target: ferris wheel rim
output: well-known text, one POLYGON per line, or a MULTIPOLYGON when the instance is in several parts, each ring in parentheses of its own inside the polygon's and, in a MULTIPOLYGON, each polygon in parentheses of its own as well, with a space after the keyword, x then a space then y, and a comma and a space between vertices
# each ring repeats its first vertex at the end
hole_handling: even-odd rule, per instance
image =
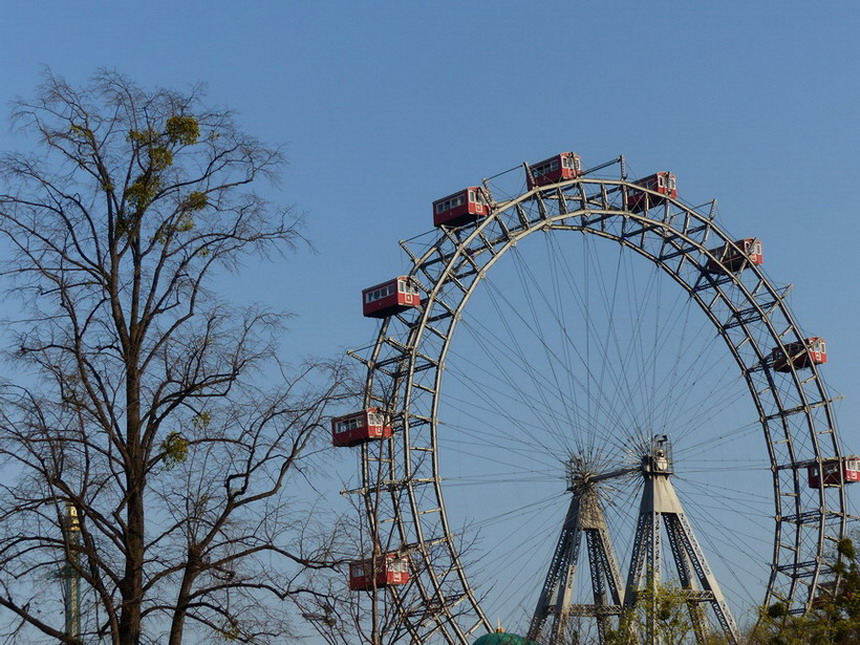
MULTIPOLYGON (((799 493, 795 499, 796 514, 781 513, 780 483, 784 470, 792 470, 795 493, 799 486, 799 460, 792 455, 791 462, 777 463, 764 406, 750 376, 751 368, 745 364, 726 335, 725 325, 712 314, 713 301, 709 306, 665 263, 631 242, 630 236, 616 237, 604 230, 589 230, 585 224, 563 224, 578 219, 583 223, 589 217, 618 218, 625 222, 633 222, 664 235, 679 252, 675 257, 682 257, 695 265, 706 259, 719 260, 706 245, 710 234, 716 236, 720 244, 734 244, 734 240, 713 221, 713 217, 699 212, 674 199, 662 199, 663 205, 639 213, 623 208, 608 208, 607 192, 616 192, 625 196, 632 191, 661 196, 625 179, 601 179, 582 176, 572 180, 535 188, 504 202, 494 204, 489 217, 467 226, 441 229, 438 239, 423 256, 410 254, 413 264, 409 278, 427 281, 426 262, 445 262, 445 268, 424 289, 426 301, 417 320, 411 322, 400 316, 383 321, 368 364, 366 404, 377 403, 385 399, 374 394, 381 372, 382 355, 389 344, 389 324, 403 324, 409 328, 409 341, 402 353, 408 366, 405 373, 396 373, 390 380, 392 397, 402 397, 403 404, 391 408, 402 417, 400 430, 387 442, 392 459, 398 455, 409 468, 413 461, 409 419, 414 375, 422 338, 431 331, 433 307, 456 268, 464 262, 476 264, 475 259, 483 252, 490 254, 488 261, 476 268, 476 278, 461 293, 460 300, 453 308, 448 304, 451 321, 436 360, 434 381, 436 385, 429 417, 432 477, 420 483, 414 473, 406 471, 400 491, 405 491, 406 509, 402 497, 392 502, 397 531, 405 544, 413 534, 418 538, 412 547, 419 555, 429 573, 419 584, 420 595, 430 605, 442 595, 441 586, 429 561, 428 537, 423 534, 422 513, 415 499, 415 487, 432 485, 438 503, 444 543, 463 588, 462 602, 470 602, 478 619, 473 628, 445 624, 451 617, 443 602, 434 627, 450 642, 465 642, 465 637, 479 626, 491 627, 468 581, 468 575, 459 559, 448 521, 439 469, 436 439, 440 386, 447 354, 460 314, 488 271, 520 240, 538 231, 573 230, 595 234, 614 240, 651 261, 684 288, 715 326, 733 355, 761 417, 774 484, 775 519, 774 524, 774 551, 765 600, 774 598, 773 589, 781 568, 779 541, 783 525, 795 524, 798 535, 803 524, 799 493), (519 231, 508 226, 508 239, 496 249, 487 243, 485 232, 507 214, 520 213, 524 204, 543 204, 556 198, 559 206, 578 192, 581 208, 531 220, 525 218, 519 231), (696 222, 705 232, 701 242, 687 234, 691 230, 690 221, 696 222), (672 226, 680 215, 686 217, 683 231, 672 226), (590 204, 589 199, 604 198, 601 204, 590 204), (409 512, 411 525, 407 526, 404 512, 409 512), (662 219, 651 216, 659 209, 662 219)), ((773 311, 764 311, 745 283, 741 272, 728 272, 719 278, 707 277, 711 283, 726 277, 726 284, 739 290, 746 300, 754 306, 780 348, 789 332, 802 339, 801 331, 778 291, 756 265, 746 268, 775 300, 775 306, 788 323, 788 329, 778 332, 770 322, 773 311)), ((815 457, 820 462, 824 455, 815 432, 815 421, 810 415, 810 404, 823 406, 831 429, 828 456, 842 457, 828 395, 816 367, 812 365, 813 376, 803 382, 813 382, 821 400, 809 402, 796 370, 791 368, 791 383, 799 393, 810 430, 815 457)), ((824 544, 827 515, 839 515, 840 536, 844 531, 845 513, 844 487, 839 489, 837 511, 827 508, 825 487, 820 487, 821 511, 817 544, 820 557, 824 544)), ((394 491, 381 492, 368 477, 369 446, 362 446, 362 477, 368 511, 379 493, 397 495, 394 491)), ((768 348, 762 349, 741 324, 762 364, 757 368, 767 371, 768 348)), ((785 419, 789 412, 783 405, 776 387, 768 375, 779 409, 777 416, 785 431, 789 432, 785 419)), ((789 599, 793 598, 799 574, 798 547, 792 566, 792 585, 789 599)), ((822 564, 819 556, 805 602, 810 600, 822 564)), ((711 292, 729 302, 718 285, 710 284, 711 292)))

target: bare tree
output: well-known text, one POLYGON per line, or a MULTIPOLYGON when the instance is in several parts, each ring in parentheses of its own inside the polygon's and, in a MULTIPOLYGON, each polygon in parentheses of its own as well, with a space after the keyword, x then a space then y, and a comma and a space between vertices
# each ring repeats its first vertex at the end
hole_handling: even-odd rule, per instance
POLYGON ((229 110, 207 108, 201 92, 145 91, 117 73, 102 72, 80 90, 49 74, 34 99, 17 103, 13 121, 42 145, 36 154, 7 154, 0 162, 0 231, 8 245, 4 276, 26 312, 8 326, 15 347, 8 354, 24 380, 3 385, 0 409, 0 605, 8 641, 108 642, 120 645, 212 640, 213 635, 239 642, 278 642, 290 628, 282 601, 307 591, 301 571, 329 564, 331 543, 301 503, 303 455, 317 440, 328 405, 342 395, 345 379, 341 364, 318 362, 287 369, 273 358, 283 316, 260 309, 239 310, 220 298, 214 284, 218 271, 235 270, 244 259, 283 253, 302 239, 290 211, 273 207, 251 189, 252 182, 275 177, 283 163, 282 153, 239 131, 229 110), (83 606, 79 622, 65 625, 60 578, 79 580, 83 606))
POLYGON ((320 637, 329 645, 392 645, 403 642, 415 642, 410 633, 409 622, 420 618, 424 610, 416 584, 419 573, 416 559, 410 558, 411 583, 395 590, 377 585, 377 574, 383 566, 384 554, 395 549, 389 540, 384 547, 371 536, 362 507, 364 501, 353 496, 351 513, 347 512, 340 519, 341 525, 335 535, 342 536, 340 551, 344 554, 336 568, 314 570, 312 578, 315 595, 305 594, 294 598, 303 618, 309 622, 320 637), (362 565, 370 587, 359 591, 349 589, 350 567, 353 563, 362 565))
MULTIPOLYGON (((332 551, 339 554, 337 566, 314 571, 312 576, 314 593, 294 597, 303 618, 310 622, 319 636, 329 645, 394 645, 398 643, 420 643, 438 636, 439 620, 450 620, 442 613, 443 609, 428 590, 428 580, 432 574, 426 569, 425 561, 444 561, 449 557, 446 544, 440 542, 424 545, 404 544, 397 523, 388 521, 394 504, 407 508, 406 490, 389 487, 390 475, 386 465, 397 456, 390 441, 371 442, 366 448, 372 456, 367 479, 372 489, 344 490, 353 508, 341 515, 339 529, 333 533, 340 538, 332 551), (394 556, 409 573, 408 581, 386 584, 390 556, 394 556), (350 589, 353 565, 364 579, 357 590, 350 589), (421 549, 426 549, 426 558, 422 557, 421 549)), ((454 575, 438 579, 447 598, 460 598, 454 575)), ((447 607, 447 613, 456 620, 470 609, 464 602, 447 607)), ((473 545, 462 540, 457 543, 458 554, 470 553, 473 545)), ((393 401, 390 391, 385 391, 385 401, 393 401)), ((389 418, 389 423, 396 427, 397 421, 389 418)))

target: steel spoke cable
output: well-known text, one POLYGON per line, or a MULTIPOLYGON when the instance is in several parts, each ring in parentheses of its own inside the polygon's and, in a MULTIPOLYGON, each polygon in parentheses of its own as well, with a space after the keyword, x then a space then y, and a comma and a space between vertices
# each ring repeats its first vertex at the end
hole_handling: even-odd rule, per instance
POLYGON ((492 516, 487 517, 477 521, 469 526, 473 526, 484 527, 489 526, 516 515, 529 512, 538 512, 542 506, 557 503, 558 500, 563 497, 564 492, 557 492, 542 498, 492 516))
MULTIPOLYGON (((643 301, 648 298, 647 293, 643 295, 636 289, 642 299, 637 304, 631 296, 631 285, 636 279, 628 257, 622 253, 619 246, 620 269, 616 271, 613 282, 613 292, 617 292, 622 284, 628 298, 624 300, 628 308, 628 321, 634 324, 634 337, 626 344, 627 352, 622 356, 619 352, 618 369, 614 380, 615 390, 612 396, 613 400, 620 400, 627 412, 627 427, 623 428, 628 441, 638 439, 635 429, 641 430, 642 413, 641 386, 643 382, 641 378, 642 366, 636 364, 634 348, 637 344, 635 334, 642 329, 639 324, 640 316, 632 313, 634 304, 637 310, 644 306, 643 301), (641 387, 630 387, 630 380, 641 387), (629 378, 631 373, 635 374, 633 380, 629 378)), ((602 269, 602 254, 594 251, 590 240, 586 247, 592 259, 590 263, 597 264, 601 278, 598 282, 598 289, 605 308, 607 288, 603 279, 607 272, 602 269)), ((610 331, 615 337, 614 342, 607 347, 605 353, 608 357, 611 348, 619 351, 623 344, 617 335, 614 316, 610 323, 610 331)), ((616 361, 607 360, 608 365, 615 367, 616 361)))
MULTIPOLYGON (((565 310, 562 304, 561 291, 559 285, 557 271, 557 258, 553 255, 551 246, 548 242, 550 236, 545 234, 542 238, 544 244, 543 253, 549 269, 552 298, 546 298, 546 302, 551 304, 551 308, 557 321, 557 328, 563 335, 567 329, 567 322, 564 314, 565 310)), ((566 386, 564 394, 554 367, 550 364, 557 387, 559 391, 563 409, 568 420, 569 427, 576 427, 580 425, 574 398, 572 409, 569 403, 567 394, 571 393, 571 382, 572 363, 567 345, 563 341, 563 336, 560 341, 561 353, 560 362, 568 366, 564 373, 566 377, 566 386)), ((575 451, 580 453, 581 449, 580 433, 574 433, 567 437, 573 439, 575 451)))
POLYGON ((500 433, 495 433, 488 437, 486 428, 474 428, 460 424, 456 425, 444 423, 438 425, 450 428, 461 435, 457 442, 446 442, 446 449, 456 450, 457 443, 469 446, 479 446, 495 448, 512 452, 525 459, 545 466, 558 460, 554 459, 548 462, 546 458, 552 455, 543 449, 535 448, 528 442, 514 440, 515 433, 506 434, 500 433), (471 440, 463 439, 462 435, 468 436, 471 440))
MULTIPOLYGON (((696 498, 702 498, 708 501, 700 501, 695 504, 697 508, 721 511, 729 511, 733 514, 743 516, 754 522, 759 522, 764 519, 773 519, 773 514, 762 511, 756 512, 749 510, 742 510, 722 504, 716 503, 707 503, 713 500, 713 495, 708 495, 702 492, 697 494, 693 494, 688 491, 686 497, 691 499, 696 498)), ((766 544, 770 544, 771 540, 759 536, 754 538, 766 544)), ((732 500, 740 504, 742 500, 732 500)), ((744 535, 740 531, 739 534, 744 535)))
MULTIPOLYGON (((630 411, 631 418, 641 420, 637 433, 630 438, 640 441, 644 438, 643 433, 647 433, 643 426, 643 411, 641 398, 637 403, 637 407, 633 409, 632 395, 639 390, 632 386, 631 382, 638 385, 644 383, 643 375, 647 367, 644 354, 643 325, 635 324, 632 331, 632 335, 625 348, 625 354, 621 356, 622 343, 617 342, 612 346, 619 354, 620 365, 636 365, 636 372, 631 374, 629 368, 621 371, 624 388, 623 392, 628 393, 628 397, 624 399, 630 411)), ((624 281, 623 285, 626 295, 627 312, 628 320, 638 323, 643 319, 642 311, 646 303, 652 299, 652 293, 655 287, 656 272, 650 271, 644 287, 633 290, 632 279, 624 281)), ((622 391, 617 391, 618 395, 622 395, 622 391)), ((628 261, 627 266, 629 271, 630 264, 628 261)))
MULTIPOLYGON (((705 511, 712 510, 730 511, 737 516, 744 517, 755 526, 760 526, 761 519, 773 519, 772 515, 744 512, 719 503, 713 504, 698 503, 692 506, 692 517, 696 518, 697 525, 706 524, 721 536, 726 533, 726 526, 713 518, 712 514, 705 511)), ((737 525, 732 525, 731 533, 760 543, 765 546, 770 546, 774 542, 769 538, 739 530, 737 525)), ((752 560, 760 558, 761 554, 757 555, 753 552, 747 550, 744 554, 752 560)), ((746 548, 738 543, 737 548, 741 550, 746 548)))
MULTIPOLYGON (((504 367, 486 344, 486 340, 481 338, 479 334, 473 334, 474 341, 483 349, 485 354, 496 368, 496 378, 507 384, 516 396, 517 401, 529 408, 532 413, 540 423, 540 427, 544 429, 548 426, 545 416, 549 406, 537 406, 533 399, 525 395, 521 388, 514 380, 509 370, 504 367)), ((474 385, 473 392, 479 396, 478 400, 482 400, 486 393, 480 394, 484 390, 497 391, 488 387, 484 384, 476 381, 462 372, 451 372, 458 375, 461 380, 470 380, 474 385)), ((531 435, 532 440, 550 450, 541 438, 546 434, 542 432, 540 436, 531 435)), ((459 358, 464 362, 474 364, 471 360, 459 354, 454 354, 455 358, 459 358)), ((534 379, 534 372, 525 371, 534 379)), ((501 405, 498 409, 505 409, 501 405)))
POLYGON ((473 576, 491 585, 504 578, 510 579, 510 566, 512 559, 528 557, 529 553, 534 553, 538 550, 533 546, 529 548, 523 548, 533 542, 542 542, 542 531, 533 530, 539 526, 546 526, 552 515, 551 509, 556 505, 558 500, 543 500, 514 513, 519 521, 513 523, 505 516, 511 513, 470 523, 469 527, 470 533, 480 540, 480 531, 494 527, 502 517, 506 527, 513 524, 513 530, 506 530, 506 543, 511 546, 504 554, 497 546, 491 549, 480 548, 478 554, 470 563, 473 576), (524 537, 513 539, 513 536, 521 535, 522 531, 526 533, 524 537), (544 517, 543 521, 537 518, 544 517))
POLYGON ((743 436, 760 432, 761 428, 758 421, 754 421, 747 424, 725 432, 719 435, 711 436, 693 444, 688 444, 675 450, 675 454, 688 454, 693 450, 705 452, 715 448, 728 441, 734 441, 743 436))
MULTIPOLYGON (((546 425, 545 416, 554 416, 553 406, 547 406, 538 412, 533 409, 532 399, 527 396, 525 392, 511 384, 511 390, 517 401, 529 406, 535 415, 544 421, 538 425, 533 425, 522 421, 518 422, 525 428, 531 427, 540 431, 539 435, 528 433, 531 440, 545 447, 548 453, 550 449, 545 445, 540 437, 545 436, 546 425)), ((490 393, 496 393, 501 396, 506 394, 463 373, 456 372, 456 376, 466 383, 474 396, 480 401, 490 393)), ((451 396, 452 399, 467 405, 471 403, 471 400, 451 396)), ((495 410, 505 409, 499 401, 495 410)), ((476 408, 488 410, 487 406, 475 405, 476 408)), ((597 432, 587 426, 585 432, 597 432)))
POLYGON ((745 392, 739 388, 740 381, 724 380, 709 387, 704 383, 699 387, 698 375, 690 369, 685 374, 685 379, 672 388, 685 389, 684 395, 675 397, 665 396, 661 425, 656 427, 667 428, 671 426, 676 427, 676 439, 679 443, 696 427, 697 423, 714 418, 716 414, 704 414, 709 410, 717 413, 734 408, 735 402, 744 398, 745 392), (692 393, 695 388, 696 394, 692 393))
MULTIPOLYGON (((460 448, 457 452, 464 455, 489 463, 505 466, 510 469, 517 469, 517 463, 506 461, 500 458, 491 456, 483 452, 474 452, 460 448)), ((523 471, 526 472, 541 472, 539 471, 523 471)))
MULTIPOLYGON (((685 493, 691 495, 700 495, 706 499, 711 500, 718 500, 723 506, 725 510, 741 513, 746 511, 734 505, 729 505, 722 501, 726 495, 715 494, 711 489, 715 488, 732 494, 731 501, 735 503, 743 502, 745 504, 762 504, 766 502, 772 503, 772 499, 757 494, 752 491, 746 491, 695 480, 680 476, 677 478, 686 485, 690 485, 696 489, 695 491, 691 490, 685 493)), ((765 517, 772 518, 772 513, 768 512, 757 512, 752 514, 758 519, 765 517)))
MULTIPOLYGON (((440 478, 440 481, 448 486, 456 487, 475 486, 495 486, 499 484, 519 484, 541 482, 553 482, 558 481, 557 475, 550 473, 540 473, 543 476, 529 478, 523 477, 505 478, 495 479, 484 477, 480 477, 473 480, 466 476, 454 477, 446 477, 440 478)), ((541 471, 533 471, 538 473, 541 471)))
MULTIPOLYGON (((606 334, 601 342, 601 347, 607 347, 615 331, 615 310, 617 303, 620 284, 619 276, 624 256, 619 245, 619 252, 616 259, 614 273, 616 277, 612 284, 611 295, 610 299, 605 288, 600 289, 600 295, 606 319, 608 323, 606 326, 606 334)), ((606 374, 613 362, 605 360, 601 361, 600 372, 600 376, 596 385, 599 392, 603 390, 606 374)), ((602 269, 600 274, 603 275, 602 269)))
MULTIPOLYGON (((687 344, 687 334, 690 324, 690 316, 693 309, 688 300, 683 319, 682 331, 678 338, 678 343, 672 365, 665 375, 664 380, 668 379, 668 391, 664 408, 663 419, 660 427, 667 427, 670 415, 680 395, 689 391, 687 387, 679 384, 679 372, 682 356, 686 356, 687 344)), ((690 362, 684 372, 689 373, 694 363, 698 362, 704 352, 701 349, 697 360, 690 362)), ((706 324, 705 316, 701 316, 701 326, 706 324)))
MULTIPOLYGON (((475 575, 484 574, 488 571, 499 572, 498 564, 509 562, 511 553, 523 553, 522 545, 534 541, 543 542, 544 532, 536 528, 541 527, 550 527, 560 500, 562 496, 557 494, 534 503, 490 518, 486 518, 470 523, 469 528, 474 533, 476 529, 487 529, 496 525, 501 521, 505 521, 505 528, 510 524, 514 525, 513 533, 506 533, 507 538, 513 534, 517 534, 521 531, 529 531, 526 537, 519 541, 505 540, 512 545, 509 550, 504 552, 498 548, 482 551, 473 564, 475 575), (537 521, 538 516, 544 517, 544 521, 537 521), (512 517, 516 518, 516 522, 511 521, 512 517)), ((531 548, 524 551, 537 552, 538 548, 531 548)), ((486 577, 495 579, 497 575, 486 577)))
MULTIPOLYGON (((545 337, 541 323, 541 318, 538 314, 532 294, 532 290, 526 282, 526 277, 530 278, 531 283, 537 290, 541 300, 551 309, 551 302, 544 291, 540 281, 536 280, 527 263, 525 263, 518 249, 514 248, 512 254, 517 271, 518 278, 533 321, 532 331, 538 336, 541 346, 547 359, 547 365, 552 376, 552 383, 557 391, 562 404, 562 408, 567 415, 567 425, 570 426, 572 421, 569 413, 567 404, 555 368, 555 363, 559 361, 570 379, 571 367, 564 364, 545 337)), ((573 452, 570 442, 570 433, 560 428, 560 437, 564 442, 568 453, 573 452)), ((562 320, 560 320, 558 311, 553 310, 552 315, 559 329, 563 330, 565 326, 562 320)))
MULTIPOLYGON (((521 368, 530 377, 534 389, 532 390, 537 396, 541 411, 547 411, 551 409, 547 397, 547 391, 552 389, 552 383, 548 381, 544 375, 539 374, 533 366, 521 347, 518 339, 510 330, 510 326, 497 298, 491 298, 491 302, 502 324, 509 330, 509 334, 521 368)), ((564 443, 563 437, 564 433, 560 426, 547 423, 547 428, 559 443, 564 443)), ((520 317, 521 320, 532 333, 535 333, 526 320, 520 317)), ((498 290, 489 289, 490 293, 500 294, 498 290)), ((509 301, 505 297, 503 301, 510 307, 509 301)), ((543 412, 536 410, 540 416, 543 412)))
MULTIPOLYGON (((605 344, 597 344, 596 348, 600 353, 602 369, 608 368, 607 372, 615 390, 607 396, 619 407, 617 426, 625 435, 624 439, 630 441, 632 430, 629 423, 638 416, 633 403, 634 390, 630 386, 629 375, 631 358, 629 350, 632 342, 627 344, 628 352, 622 356, 619 350, 624 343, 617 337, 616 316, 608 321, 609 332, 613 341, 605 344), (614 348, 618 360, 613 360, 610 354, 614 348)), ((605 274, 601 262, 601 254, 593 251, 590 236, 585 236, 584 241, 584 260, 589 271, 593 265, 597 266, 596 274, 599 279, 595 281, 598 294, 605 306, 607 289, 603 278, 605 274)), ((587 336, 591 347, 592 329, 598 326, 591 319, 590 299, 585 299, 580 306, 588 317, 587 336)), ((624 289, 629 289, 629 279, 621 279, 622 271, 618 269, 615 273, 612 290, 617 293, 623 285, 624 289)), ((630 306, 629 290, 623 302, 630 306)), ((621 262, 619 266, 625 267, 624 256, 620 255, 621 262)), ((593 280, 586 280, 587 289, 593 280)), ((627 320, 631 318, 628 311, 627 320)))
MULTIPOLYGON (((550 406, 548 406, 543 409, 545 410, 549 410, 550 408, 550 406)), ((513 388, 513 385, 512 388, 513 389, 519 390, 521 388, 513 388)), ((499 367, 500 371, 504 372, 504 371, 501 367, 500 369, 499 367)), ((574 379, 577 379, 575 378, 577 377, 573 376, 574 379)), ((606 407, 602 408, 605 409, 605 408, 606 407)), ((588 412, 585 413, 588 414, 588 412)))
MULTIPOLYGON (((546 423, 542 415, 533 414, 537 419, 533 422, 516 417, 511 407, 483 405, 479 405, 474 402, 487 396, 489 388, 480 386, 480 384, 469 384, 467 388, 473 395, 472 399, 449 396, 447 408, 458 412, 473 421, 479 423, 486 422, 486 419, 476 415, 476 412, 482 412, 497 416, 500 410, 505 410, 504 423, 495 424, 491 432, 497 436, 504 437, 510 442, 522 444, 524 448, 528 447, 539 446, 541 450, 534 450, 533 458, 540 454, 551 455, 557 452, 554 448, 546 444, 542 438, 545 434, 546 423), (505 432, 505 428, 511 428, 512 432, 505 432)), ((464 428, 463 424, 457 424, 442 421, 441 425, 456 428, 464 428)), ((487 434, 489 430, 485 427, 475 432, 487 434)))
MULTIPOLYGON (((595 326, 591 318, 591 308, 589 304, 587 293, 591 282, 590 277, 590 262, 586 251, 583 255, 584 266, 583 270, 586 276, 584 283, 585 295, 580 291, 577 285, 577 281, 572 279, 572 270, 567 262, 558 263, 565 271, 563 272, 569 289, 585 323, 586 331, 585 356, 570 336, 569 331, 561 335, 573 350, 586 372, 585 391, 588 411, 596 399, 591 393, 592 385, 595 380, 590 358, 592 346, 591 337, 591 329, 595 326)), ((596 348, 605 359, 606 349, 598 344, 596 348)), ((603 412, 611 416, 615 409, 602 407, 603 412)), ((615 417, 616 428, 621 424, 621 417, 615 417)), ((601 365, 606 365, 608 361, 602 360, 601 365)))
POLYGON ((745 400, 742 392, 736 392, 733 398, 716 396, 721 393, 719 389, 712 393, 716 395, 711 399, 712 403, 703 408, 692 405, 689 410, 682 411, 687 415, 679 419, 678 424, 679 429, 676 433, 676 440, 683 445, 683 441, 692 435, 698 427, 709 427, 717 418, 722 418, 727 406, 719 404, 721 400, 733 403, 740 401, 745 400))
MULTIPOLYGON (((563 274, 569 291, 573 296, 585 324, 586 336, 586 350, 587 386, 585 394, 590 406, 592 398, 591 394, 592 382, 596 381, 595 386, 596 392, 604 392, 603 383, 607 367, 611 361, 601 360, 599 370, 599 378, 595 379, 590 363, 591 359, 592 329, 596 327, 592 319, 590 301, 587 291, 584 295, 578 287, 578 280, 574 278, 574 274, 568 259, 572 254, 564 252, 559 246, 558 236, 545 236, 553 243, 554 255, 554 266, 558 266, 564 269, 563 274)), ((591 263, 588 251, 589 236, 583 234, 581 239, 584 248, 582 255, 586 291, 591 283, 590 275, 591 263)), ((606 343, 602 342, 595 344, 602 355, 606 355, 605 349, 606 343)), ((597 285, 602 288, 603 284, 603 271, 598 268, 597 275, 601 277, 601 282, 597 285)), ((614 319, 609 315, 607 329, 611 329, 614 324, 614 319)), ((615 428, 620 425, 621 420, 619 416, 615 421, 615 428)), ((566 330, 568 340, 571 338, 566 330)))
MULTIPOLYGON (((584 363, 588 378, 586 391, 590 390, 590 384, 593 379, 593 373, 590 367, 587 363, 584 363)), ((576 347, 575 342, 574 344, 568 335, 566 338, 571 344, 571 346, 580 359, 583 360, 581 353, 576 347)), ((611 408, 606 409, 605 404, 601 408, 610 415, 611 408)), ((586 400, 590 403, 594 400, 590 395, 586 400)), ((590 346, 590 342, 587 346, 587 350, 590 346)), ((618 419, 619 425, 621 425, 619 417, 618 419)))
MULTIPOLYGON (((552 278, 554 300, 556 305, 555 309, 562 320, 558 328, 560 332, 559 342, 563 355, 565 364, 569 366, 567 373, 567 391, 572 402, 573 410, 577 417, 576 422, 576 427, 584 427, 586 423, 591 424, 590 415, 590 410, 585 411, 584 415, 580 414, 580 406, 577 393, 577 381, 572 378, 575 363, 570 346, 564 337, 570 337, 570 329, 562 313, 566 310, 562 304, 566 301, 562 296, 562 286, 559 274, 559 267, 567 263, 567 255, 559 253, 557 237, 552 235, 544 235, 543 240, 552 278)), ((584 439, 580 433, 575 433, 576 451, 581 452, 585 449, 584 439)), ((593 441, 593 434, 588 442, 593 441)))
MULTIPOLYGON (((712 341, 699 344, 698 350, 694 355, 690 350, 689 343, 679 343, 676 357, 671 370, 666 372, 658 386, 654 389, 655 393, 666 392, 665 396, 655 397, 655 402, 662 401, 662 423, 659 427, 668 427, 670 418, 676 418, 681 415, 681 410, 701 405, 699 399, 693 399, 694 393, 703 398, 708 398, 714 401, 719 400, 712 388, 697 388, 691 387, 700 380, 703 372, 707 367, 707 374, 711 379, 721 383, 721 387, 727 389, 736 389, 737 385, 734 379, 726 379, 713 372, 710 356, 717 344, 712 341), (680 371, 680 354, 687 355, 687 365, 680 371)), ((724 365, 722 375, 728 376, 731 366, 724 365)), ((731 402, 724 402, 725 407, 730 407, 731 402)), ((655 414, 661 415, 659 407, 655 414)), ((687 307, 688 316, 691 308, 687 307)))
MULTIPOLYGON (((738 569, 743 571, 743 567, 738 567, 736 558, 729 558, 725 557, 718 545, 722 545, 729 548, 734 552, 739 551, 747 558, 751 565, 755 566, 764 576, 767 565, 761 561, 761 557, 749 552, 741 541, 730 541, 725 533, 725 528, 708 520, 706 514, 701 517, 691 516, 691 521, 701 527, 703 523, 711 526, 714 531, 700 530, 696 533, 708 548, 708 553, 712 553, 720 559, 725 569, 734 579, 737 585, 723 589, 724 593, 732 594, 742 590, 754 607, 755 602, 748 588, 748 583, 743 582, 737 574, 738 569)), ((747 574, 755 571, 746 570, 747 574)), ((773 544, 769 540, 768 545, 773 544)))

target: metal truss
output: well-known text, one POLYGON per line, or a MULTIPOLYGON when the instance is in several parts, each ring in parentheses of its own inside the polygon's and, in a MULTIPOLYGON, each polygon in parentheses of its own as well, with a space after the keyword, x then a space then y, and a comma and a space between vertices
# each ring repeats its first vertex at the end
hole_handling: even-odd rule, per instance
POLYGON ((621 616, 624 603, 620 572, 597 491, 593 482, 581 482, 570 487, 574 493, 528 632, 528 638, 537 642, 557 643, 562 641, 569 616, 591 617, 596 620, 600 643, 604 642, 610 616, 621 616), (593 599, 590 604, 572 602, 575 576, 578 564, 581 538, 585 536, 593 599), (550 630, 546 631, 545 625, 552 618, 550 630))
MULTIPOLYGON (((625 609, 635 610, 641 590, 647 587, 650 591, 650 601, 655 602, 660 589, 663 525, 665 529, 681 587, 680 591, 687 604, 697 642, 703 644, 709 642, 708 626, 701 605, 710 604, 725 639, 730 643, 739 643, 738 630, 721 590, 698 543, 670 479, 673 472, 668 442, 665 436, 655 438, 649 453, 643 457, 641 468, 644 484, 625 595, 625 609)), ((645 644, 656 645, 659 641, 655 625, 655 608, 647 607, 645 611, 646 619, 645 644)))
POLYGON ((577 179, 536 188, 511 198, 495 198, 493 181, 483 182, 492 215, 464 227, 440 229, 432 240, 400 243, 412 266, 409 274, 422 290, 422 307, 383 320, 375 345, 350 353, 367 367, 365 404, 389 410, 395 432, 391 439, 362 446, 362 496, 374 545, 397 548, 412 553, 418 574, 410 587, 397 595, 413 642, 469 643, 474 632, 493 628, 460 560, 458 539, 448 524, 437 454, 437 412, 446 356, 459 319, 481 279, 518 241, 536 232, 562 235, 573 231, 612 240, 658 265, 704 311, 739 368, 756 409, 773 477, 774 525, 771 575, 762 598, 763 603, 781 602, 795 614, 809 608, 820 578, 828 574, 827 548, 846 533, 844 486, 809 489, 803 480, 803 467, 842 455, 829 395, 815 365, 803 372, 776 373, 769 362, 770 350, 805 338, 784 301, 787 290, 775 287, 756 264, 714 274, 706 270, 707 262, 720 262, 726 247, 741 251, 730 236, 715 223, 713 202, 696 208, 661 196, 626 179, 621 158, 598 168, 618 173, 615 179, 589 171, 577 179), (637 213, 625 208, 634 192, 645 195, 647 208, 637 213))

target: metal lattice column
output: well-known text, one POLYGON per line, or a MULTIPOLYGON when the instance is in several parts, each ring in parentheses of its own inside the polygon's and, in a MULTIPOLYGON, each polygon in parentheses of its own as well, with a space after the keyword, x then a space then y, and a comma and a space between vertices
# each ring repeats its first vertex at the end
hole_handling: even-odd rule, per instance
MULTIPOLYGON (((698 606, 705 603, 710 604, 725 637, 732 643, 739 643, 739 632, 721 590, 694 535, 670 478, 673 472, 667 436, 654 437, 650 452, 643 457, 641 468, 644 484, 625 599, 625 607, 630 611, 635 609, 638 592, 642 589, 643 577, 651 592, 650 601, 655 604, 655 592, 659 587, 661 572, 661 523, 665 528, 685 600, 690 609, 696 640, 700 643, 707 642, 706 623, 698 606)), ((646 609, 646 643, 652 645, 659 642, 655 627, 654 606, 646 609)))
POLYGON ((579 482, 571 485, 573 495, 529 629, 528 635, 530 639, 550 644, 563 642, 565 627, 570 616, 593 617, 597 623, 600 642, 604 641, 610 615, 620 615, 623 607, 623 592, 619 570, 611 542, 609 538, 604 514, 594 482, 579 482), (593 603, 572 603, 581 539, 585 535, 588 564, 590 571, 593 603), (548 635, 540 640, 550 616, 552 620, 548 635))

